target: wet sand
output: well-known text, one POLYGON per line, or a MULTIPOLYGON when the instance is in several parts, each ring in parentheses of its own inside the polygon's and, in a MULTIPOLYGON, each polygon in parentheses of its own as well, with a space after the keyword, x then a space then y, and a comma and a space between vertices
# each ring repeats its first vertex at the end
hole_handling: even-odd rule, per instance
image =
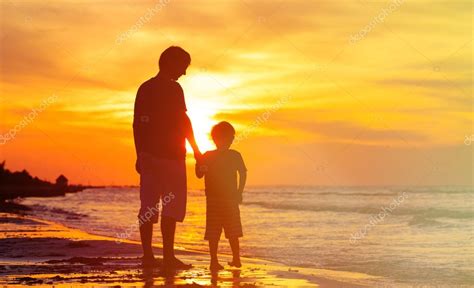
MULTIPOLYGON (((208 268, 209 262, 208 254, 199 251, 177 250, 177 257, 188 263, 193 264, 193 268, 166 276, 158 269, 142 269, 140 265, 141 247, 137 241, 118 241, 114 238, 92 235, 76 229, 68 228, 56 223, 27 216, 8 213, 0 213, 0 285, 16 286, 31 285, 54 285, 58 287, 82 285, 87 286, 116 286, 153 286, 204 287, 209 286, 234 287, 376 287, 385 282, 378 277, 357 273, 295 267, 290 267, 273 262, 252 258, 242 258, 243 266, 240 270, 228 268, 217 273, 211 273, 208 268)), ((222 264, 232 259, 229 255, 219 255, 222 264)), ((155 245, 155 255, 161 255, 161 247, 155 245)))

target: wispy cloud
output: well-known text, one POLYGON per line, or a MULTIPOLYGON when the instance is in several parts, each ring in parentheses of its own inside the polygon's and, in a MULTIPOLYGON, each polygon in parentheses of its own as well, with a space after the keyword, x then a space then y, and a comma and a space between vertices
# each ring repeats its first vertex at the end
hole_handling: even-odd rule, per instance
MULTIPOLYGON (((115 159, 124 183, 134 183, 131 116, 135 94, 139 85, 157 72, 157 61, 162 50, 170 45, 179 45, 191 52, 192 62, 187 75, 181 79, 191 115, 200 135, 208 133, 215 120, 230 120, 241 132, 281 97, 288 96, 292 99, 273 113, 270 119, 257 127, 240 146, 253 160, 255 172, 260 155, 251 149, 265 149, 277 155, 266 168, 301 162, 299 154, 279 155, 279 149, 312 151, 314 145, 329 150, 338 145, 356 145, 359 155, 369 155, 374 148, 382 159, 386 145, 397 146, 397 157, 410 162, 414 155, 405 152, 411 144, 432 147, 463 145, 464 135, 472 135, 472 14, 470 1, 407 1, 355 45, 348 43, 349 36, 361 29, 386 5, 387 1, 209 1, 171 1, 118 46, 115 39, 138 22, 158 1, 81 2, 67 3, 58 2, 4 1, 0 4, 4 17, 0 18, 0 49, 2 129, 7 129, 44 98, 56 92, 57 102, 46 111, 15 140, 8 144, 6 157, 25 159, 24 152, 49 157, 45 151, 63 150, 65 161, 74 161, 66 156, 86 146, 91 149, 90 156, 99 159, 98 155, 124 155, 125 160, 115 159), (60 135, 67 135, 70 142, 59 147, 53 142, 64 143, 60 135), (101 145, 88 145, 90 135, 101 145), (107 150, 111 141, 118 144, 107 150), (37 144, 25 149, 29 142, 37 144)), ((394 182, 402 182, 407 177, 401 170, 393 175, 394 182)), ((443 158, 454 153, 437 150, 435 157, 443 158)), ((363 157, 355 155, 353 167, 364 162, 363 157)), ((107 163, 96 160, 95 165, 107 168, 107 163)), ((258 179, 268 181, 264 172, 259 173, 258 179)), ((451 173, 460 175, 458 166, 451 173)), ((370 177, 359 177, 369 182, 370 177)), ((88 157, 85 152, 79 157, 88 157)))

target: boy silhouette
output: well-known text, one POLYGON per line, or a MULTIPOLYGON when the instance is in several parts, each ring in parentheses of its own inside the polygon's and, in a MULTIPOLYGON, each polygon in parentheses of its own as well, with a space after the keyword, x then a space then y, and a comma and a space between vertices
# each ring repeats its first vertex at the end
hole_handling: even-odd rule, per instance
POLYGON ((159 265, 153 256, 152 243, 153 224, 158 222, 160 197, 162 199, 161 224, 161 230, 163 241, 163 268, 168 269, 185 269, 190 267, 176 258, 174 252, 174 241, 176 222, 182 222, 185 218, 187 190, 185 160, 186 153, 185 142, 187 138, 192 148, 196 159, 201 155, 195 140, 191 123, 186 113, 186 106, 182 88, 176 81, 180 76, 185 75, 191 60, 189 53, 179 47, 173 46, 166 49, 161 55, 159 61, 159 73, 154 77, 143 83, 138 90, 135 102, 133 128, 135 145, 137 157, 136 169, 140 176, 140 200, 141 204, 139 213, 140 233, 143 252, 142 267, 151 267, 159 265))
POLYGON ((239 237, 243 237, 240 215, 239 204, 242 203, 242 195, 246 181, 247 171, 241 154, 235 150, 229 149, 234 139, 235 134, 235 130, 231 124, 227 122, 220 122, 212 128, 211 135, 217 149, 211 151, 207 151, 196 164, 196 174, 198 178, 205 177, 206 209, 206 229, 204 239, 209 241, 209 247, 211 259, 210 264, 210 271, 222 270, 224 267, 219 264, 217 256, 218 243, 223 229, 228 240, 232 249, 233 259, 228 265, 241 268, 239 241, 239 237), (237 172, 239 176, 239 180, 237 184, 237 172))

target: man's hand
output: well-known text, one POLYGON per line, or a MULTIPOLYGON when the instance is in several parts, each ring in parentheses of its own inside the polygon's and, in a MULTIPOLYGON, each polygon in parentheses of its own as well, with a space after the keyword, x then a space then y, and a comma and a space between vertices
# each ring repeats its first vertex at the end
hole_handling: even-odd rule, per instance
POLYGON ((201 152, 197 149, 195 149, 194 152, 194 157, 197 163, 201 162, 202 158, 202 156, 201 152))

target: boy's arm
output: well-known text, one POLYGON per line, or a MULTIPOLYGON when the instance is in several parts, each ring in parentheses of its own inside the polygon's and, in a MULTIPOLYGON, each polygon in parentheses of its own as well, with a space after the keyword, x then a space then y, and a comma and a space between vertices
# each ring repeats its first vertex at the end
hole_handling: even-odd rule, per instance
POLYGON ((239 180, 237 192, 239 203, 240 204, 241 204, 243 199, 242 195, 246 184, 247 176, 247 169, 241 154, 237 152, 236 162, 237 164, 237 170, 239 174, 239 180))
POLYGON ((239 182, 238 187, 239 203, 242 203, 243 195, 244 188, 246 184, 247 175, 247 171, 245 170, 239 170, 239 182))

